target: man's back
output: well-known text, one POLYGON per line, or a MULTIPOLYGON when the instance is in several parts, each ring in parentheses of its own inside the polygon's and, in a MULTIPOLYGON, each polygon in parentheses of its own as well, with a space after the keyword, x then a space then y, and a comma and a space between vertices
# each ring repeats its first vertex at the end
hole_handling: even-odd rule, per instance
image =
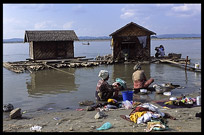
POLYGON ((144 75, 144 70, 138 70, 134 72, 132 76, 132 80, 135 81, 139 81, 146 80, 145 73, 144 75))

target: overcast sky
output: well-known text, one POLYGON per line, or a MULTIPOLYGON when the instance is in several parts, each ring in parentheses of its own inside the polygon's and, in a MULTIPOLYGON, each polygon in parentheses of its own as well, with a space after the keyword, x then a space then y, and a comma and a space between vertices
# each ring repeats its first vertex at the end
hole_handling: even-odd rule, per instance
POLYGON ((24 38, 25 30, 74 30, 78 36, 109 36, 111 33, 127 24, 128 23, 133 22, 138 24, 154 32, 158 35, 165 34, 201 34, 201 4, 196 4, 3 4, 3 39, 14 38, 24 38))

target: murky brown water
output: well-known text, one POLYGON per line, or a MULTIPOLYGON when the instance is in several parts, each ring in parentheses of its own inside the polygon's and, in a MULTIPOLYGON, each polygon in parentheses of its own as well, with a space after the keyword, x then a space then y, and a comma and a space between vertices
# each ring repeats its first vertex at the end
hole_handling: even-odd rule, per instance
MULTIPOLYGON (((98 75, 99 71, 102 69, 108 70, 110 74, 109 84, 114 82, 116 78, 120 78, 126 81, 128 87, 133 87, 132 78, 133 68, 134 64, 115 64, 113 65, 102 65, 94 67, 82 68, 73 68, 61 69, 67 72, 70 72, 75 74, 74 76, 58 71, 50 69, 51 70, 46 70, 29 73, 17 74, 7 70, 8 69, 3 68, 3 104, 12 103, 15 107, 19 107, 23 110, 34 111, 38 110, 57 111, 67 107, 72 108, 78 108, 78 102, 86 100, 90 100, 95 101, 95 90, 97 81, 99 80, 98 75)), ((179 85, 186 88, 182 89, 176 89, 172 90, 172 96, 180 96, 181 94, 192 93, 196 91, 200 91, 201 85, 201 73, 190 72, 190 71, 185 72, 184 70, 174 66, 166 64, 143 64, 142 67, 145 71, 147 78, 153 77, 155 80, 154 84, 168 83, 168 82, 179 85)), ((134 95, 136 100, 144 102, 148 100, 160 100, 168 97, 162 95, 158 95, 153 92, 147 95, 134 95)), ((17 58, 24 57, 28 57, 28 54, 20 53, 17 52, 13 53, 14 52, 4 54, 4 61, 11 61, 16 56, 17 58)), ((200 50, 197 44, 197 49, 193 48, 191 59, 194 55, 194 61, 201 60, 198 53, 200 50)), ((107 43, 106 49, 109 49, 109 42, 101 42, 96 42, 91 43, 92 48, 95 49, 100 46, 99 45, 107 43), (92 45, 95 43, 96 46, 92 45)), ((78 50, 75 55, 81 56, 85 56, 82 50, 78 50)), ((93 55, 97 55, 99 52, 92 50, 90 57, 93 55)), ((159 41, 154 41, 156 42, 152 43, 153 47, 158 44, 159 41)), ((186 47, 185 55, 190 52, 186 47)), ((166 46, 167 50, 171 48, 170 46, 166 46)), ((7 49, 12 48, 11 44, 7 49)), ((168 41, 172 43, 176 41, 168 41)), ((177 41, 179 45, 181 41, 177 41)), ((172 50, 174 50, 174 46, 172 46, 172 50)), ((105 53, 105 49, 101 52, 105 53)))
MULTIPOLYGON (((116 78, 120 78, 126 81, 129 88, 133 87, 132 78, 131 78, 133 71, 133 64, 117 64, 113 65, 102 65, 95 67, 71 69, 61 69, 75 74, 75 76, 69 75, 59 71, 51 70, 47 70, 39 71, 31 73, 14 75, 10 81, 10 85, 4 86, 4 88, 8 90, 4 92, 4 102, 9 101, 16 106, 20 107, 27 110, 35 110, 40 108, 46 110, 53 109, 57 110, 68 107, 71 108, 77 108, 80 101, 89 100, 95 101, 94 95, 97 81, 99 80, 98 75, 99 71, 102 69, 108 70, 110 73, 110 77, 109 82, 110 84, 114 82, 116 78), (20 86, 17 89, 16 85, 20 86), (19 85, 19 81, 21 82, 19 85)), ((155 79, 154 84, 168 83, 169 82, 185 87, 185 89, 176 89, 172 90, 172 96, 178 96, 182 94, 198 91, 201 86, 201 74, 199 73, 189 72, 185 73, 183 69, 165 64, 145 64, 141 66, 145 71, 147 78, 151 77, 155 79)), ((166 96, 156 94, 154 92, 147 95, 135 95, 135 99, 141 102, 152 100, 160 100, 166 98, 166 96)), ((6 81, 7 77, 3 80, 6 81)), ((10 72, 9 70, 4 72, 10 72)))

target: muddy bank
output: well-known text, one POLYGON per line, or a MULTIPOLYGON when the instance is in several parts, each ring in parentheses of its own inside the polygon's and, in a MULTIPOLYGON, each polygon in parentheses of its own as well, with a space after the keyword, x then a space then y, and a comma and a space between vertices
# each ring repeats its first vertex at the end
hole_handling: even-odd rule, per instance
MULTIPOLYGON (((132 109, 117 109, 105 111, 104 112, 106 116, 100 119, 95 119, 94 117, 98 111, 97 110, 91 111, 87 111, 81 108, 76 110, 67 109, 60 112, 44 112, 32 113, 28 112, 24 113, 22 119, 11 119, 7 117, 3 119, 3 132, 34 132, 29 130, 31 127, 36 125, 42 127, 40 132, 144 132, 148 125, 144 124, 138 124, 122 119, 119 115, 129 115, 132 111, 132 109), (105 122, 109 122, 113 125, 110 129, 99 131, 95 129, 100 128, 105 122)), ((166 119, 167 121, 168 129, 163 131, 150 131, 153 132, 201 132, 201 118, 195 117, 196 113, 201 112, 201 107, 185 108, 166 109, 153 102, 148 102, 155 105, 163 112, 167 113, 176 118, 176 120, 170 119, 166 119)), ((188 95, 191 97, 196 97, 197 95, 196 93, 188 95)))

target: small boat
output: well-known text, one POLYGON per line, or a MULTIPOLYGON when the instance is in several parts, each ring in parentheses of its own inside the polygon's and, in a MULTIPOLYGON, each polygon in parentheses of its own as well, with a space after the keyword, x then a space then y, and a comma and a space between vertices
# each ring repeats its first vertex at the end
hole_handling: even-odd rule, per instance
POLYGON ((82 43, 82 45, 90 45, 90 43, 88 42, 86 43, 82 43))

